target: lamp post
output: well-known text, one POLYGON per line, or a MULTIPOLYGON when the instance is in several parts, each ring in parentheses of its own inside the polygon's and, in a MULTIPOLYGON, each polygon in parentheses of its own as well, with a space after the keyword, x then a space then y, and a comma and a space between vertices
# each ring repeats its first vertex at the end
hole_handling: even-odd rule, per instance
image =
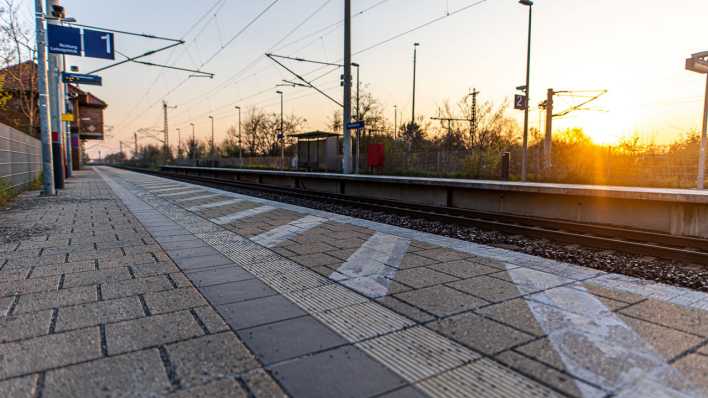
POLYGON ((397 109, 397 105, 394 105, 394 139, 397 139, 398 137, 398 133, 397 116, 398 114, 397 109))
POLYGON ((415 115, 416 93, 416 79, 417 57, 417 47, 421 44, 416 42, 414 45, 413 69, 413 84, 412 107, 412 118, 411 123, 413 124, 415 121, 415 115))
POLYGON ((190 125, 192 128, 192 135, 191 150, 191 154, 192 160, 195 160, 196 158, 196 154, 195 152, 196 148, 195 129, 195 125, 194 123, 190 123, 190 125))
POLYGON ((238 114, 238 135, 239 157, 239 164, 242 168, 243 165, 242 150, 242 146, 241 125, 241 107, 239 106, 235 106, 235 110, 237 110, 238 114))
POLYGON ((279 134, 277 138, 281 141, 281 160, 282 168, 285 169, 284 147, 285 143, 284 136, 284 120, 283 116, 284 102, 284 92, 279 90, 275 92, 280 95, 280 109, 281 107, 280 116, 280 130, 279 134))
POLYGON ((522 168, 521 177, 522 181, 527 181, 528 151, 528 131, 529 127, 530 85, 531 45, 532 19, 532 11, 533 1, 529 0, 520 0, 518 3, 528 7, 529 12, 528 23, 527 57, 526 78, 525 92, 526 98, 524 113, 523 149, 522 156, 522 168))
POLYGON ((704 111, 702 123, 702 131, 700 147, 697 183, 697 188, 702 190, 704 187, 705 172, 706 146, 708 139, 708 51, 693 54, 686 62, 686 69, 698 73, 706 74, 706 89, 704 107, 704 111))
MULTIPOLYGON (((350 64, 357 69, 356 106, 356 121, 362 121, 360 110, 360 64, 355 63, 350 64)), ((355 174, 359 174, 360 160, 360 145, 361 129, 357 127, 356 134, 356 155, 355 174)))
POLYGON ((215 154, 215 148, 214 129, 214 117, 210 115, 209 118, 210 120, 211 118, 211 151, 212 161, 215 154))
POLYGON ((182 160, 181 159, 181 128, 177 128, 178 136, 178 140, 177 155, 178 159, 182 160))

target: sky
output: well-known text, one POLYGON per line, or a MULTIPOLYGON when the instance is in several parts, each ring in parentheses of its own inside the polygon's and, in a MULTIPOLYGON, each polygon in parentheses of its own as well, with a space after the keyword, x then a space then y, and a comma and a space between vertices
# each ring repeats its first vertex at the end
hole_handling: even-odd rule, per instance
MULTIPOLYGON (((177 108, 169 110, 170 140, 176 143, 178 127, 185 136, 195 123, 197 136, 205 139, 211 134, 209 115, 214 115, 217 142, 235 122, 234 106, 255 107, 278 113, 280 104, 275 85, 291 76, 263 55, 267 52, 338 63, 343 55, 343 0, 279 0, 250 26, 245 26, 275 0, 124 0, 120 1, 64 0, 67 14, 88 25, 185 39, 186 44, 150 57, 145 60, 215 73, 214 79, 189 77, 189 73, 128 63, 102 72, 104 87, 85 87, 109 103, 104 122, 112 128, 104 142, 90 142, 92 156, 99 150, 104 154, 117 151, 121 140, 132 147, 133 132, 141 128, 162 129, 162 100, 177 108)), ((690 54, 708 49, 708 33, 705 21, 708 11, 706 0, 676 0, 668 3, 655 0, 536 0, 532 11, 531 127, 538 127, 540 120, 536 105, 545 99, 546 90, 609 90, 589 111, 578 112, 555 122, 555 130, 582 126, 596 142, 609 144, 638 133, 644 142, 667 143, 691 129, 700 129, 705 77, 685 70, 684 61, 690 54)), ((513 0, 352 0, 352 37, 353 61, 361 64, 361 83, 384 105, 387 118, 394 119, 394 104, 399 108, 399 119, 411 117, 413 43, 419 42, 418 57, 416 113, 427 118, 437 114, 437 108, 447 100, 454 104, 474 87, 481 92, 479 100, 500 103, 512 97, 525 80, 528 8, 513 0), (440 20, 413 32, 401 34, 436 18, 440 20), (366 51, 372 45, 400 35, 395 39, 366 51)), ((307 118, 306 130, 325 129, 337 105, 309 89, 284 87, 285 111, 307 118)), ((115 48, 123 54, 136 55, 160 47, 166 42, 117 34, 115 48)), ((319 87, 338 99, 342 97, 338 70, 316 80, 319 87)), ((70 57, 69 63, 85 73, 107 64, 104 60, 70 57)), ((295 62, 287 64, 310 79, 330 70, 295 62)), ((574 99, 558 99, 558 110, 574 104, 574 99)), ((509 114, 521 121, 522 112, 511 109, 509 114)), ((31 1, 25 0, 25 14, 31 16, 31 1)), ((140 143, 156 142, 144 137, 140 143)))

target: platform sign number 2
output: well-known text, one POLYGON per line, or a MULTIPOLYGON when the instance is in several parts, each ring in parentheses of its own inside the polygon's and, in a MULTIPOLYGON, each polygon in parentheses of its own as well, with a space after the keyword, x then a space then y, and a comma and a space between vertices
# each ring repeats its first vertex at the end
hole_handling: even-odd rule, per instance
POLYGON ((88 57, 107 59, 115 60, 114 47, 114 37, 113 33, 109 32, 84 29, 83 31, 84 49, 84 55, 88 57))

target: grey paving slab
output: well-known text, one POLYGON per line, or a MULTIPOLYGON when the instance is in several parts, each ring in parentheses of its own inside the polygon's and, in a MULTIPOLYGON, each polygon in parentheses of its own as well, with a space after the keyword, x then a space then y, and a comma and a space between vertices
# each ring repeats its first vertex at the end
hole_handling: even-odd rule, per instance
MULTIPOLYGON (((545 335, 549 326, 545 325, 546 329, 541 325, 525 300, 521 298, 517 298, 512 300, 482 308, 475 311, 477 313, 526 332, 540 337, 545 335)), ((554 321, 562 325, 562 319, 558 319, 554 321)), ((553 323, 553 321, 549 321, 548 324, 553 323)))
POLYGON ((0 283, 0 297, 47 291, 57 290, 59 282, 59 276, 53 276, 53 277, 30 279, 8 282, 4 283, 0 283))
POLYGON ((224 265, 228 265, 234 263, 230 259, 220 254, 212 255, 199 257, 185 258, 179 258, 174 261, 180 269, 186 272, 199 269, 224 265))
POLYGON ((281 295, 276 295, 242 302, 222 305, 217 308, 228 324, 235 330, 249 328, 265 324, 303 316, 307 314, 304 311, 281 295))
POLYGON ((583 382, 544 364, 512 351, 507 351, 495 357, 497 360, 506 365, 561 392, 570 396, 577 397, 591 398, 594 397, 598 398, 606 396, 607 392, 583 382))
POLYGON ((237 302, 275 295, 278 293, 276 292, 258 279, 250 279, 237 282, 232 282, 224 284, 201 287, 200 292, 214 305, 218 305, 237 302))
POLYGON ((34 387, 36 383, 36 376, 27 376, 25 377, 20 377, 2 381, 0 381, 0 396, 16 398, 32 398, 34 395, 34 387))
POLYGON ((485 276, 481 276, 447 284, 454 288, 481 298, 490 302, 499 302, 515 298, 524 295, 519 290, 516 284, 490 277, 485 276))
POLYGON ((435 271, 431 269, 421 267, 419 268, 401 270, 396 273, 393 279, 398 282, 402 283, 417 289, 449 282, 457 281, 458 278, 447 274, 435 271))
POLYGON ((248 398, 249 396, 248 392, 243 388, 238 380, 230 379, 224 379, 209 383, 205 385, 196 386, 188 389, 180 390, 168 396, 171 398, 209 398, 218 397, 241 398, 248 398))
POLYGON ((14 313, 22 313, 42 310, 56 307, 60 307, 97 301, 97 293, 96 286, 83 286, 81 287, 29 294, 19 296, 17 305, 14 310, 14 313))
POLYGON ((692 354, 681 359, 674 364, 674 367, 680 370, 702 393, 708 396, 708 356, 697 354, 692 354))
POLYGON ((499 269, 467 260, 458 260, 449 262, 439 263, 429 266, 431 269, 442 272, 461 278, 469 278, 484 275, 495 273, 499 271, 499 269))
POLYGON ((198 287, 202 287, 226 283, 233 282, 237 282, 255 278, 255 276, 237 265, 232 264, 230 265, 222 266, 210 268, 205 270, 195 271, 187 273, 187 277, 191 280, 194 285, 198 287))
POLYGON ((204 257, 208 256, 219 255, 220 253, 215 249, 210 246, 203 246, 201 247, 191 248, 185 249, 179 248, 181 249, 166 250, 170 257, 175 261, 182 259, 186 259, 198 257, 204 257))
POLYGON ((402 293, 395 296, 407 303, 424 310, 437 316, 444 316, 469 310, 488 304, 486 301, 455 290, 445 286, 440 285, 431 287, 402 293))
POLYGON ((348 343, 343 338, 310 316, 307 316, 248 329, 241 330, 237 332, 242 341, 253 351, 257 358, 265 364, 270 364, 335 347, 348 343))
POLYGON ((167 345, 166 350, 170 360, 174 367, 175 374, 183 387, 205 384, 211 381, 220 379, 227 375, 237 375, 260 367, 260 364, 232 332, 219 333, 221 334, 205 336, 182 342, 167 345))
POLYGON ((87 285, 92 285, 111 282, 127 280, 132 278, 128 268, 124 267, 119 268, 112 268, 112 269, 83 272, 65 275, 64 280, 63 287, 68 288, 87 285))
POLYGON ((96 266, 95 261, 85 261, 83 262, 67 263, 55 265, 36 267, 32 269, 31 278, 38 278, 70 273, 90 271, 96 270, 96 266))
POLYGON ((140 300, 136 297, 128 297, 119 299, 103 301, 78 305, 69 307, 64 307, 59 309, 56 321, 56 330, 58 331, 81 328, 108 322, 116 322, 124 320, 137 318, 145 316, 140 300))
POLYGON ((255 369, 244 374, 242 378, 255 398, 285 398, 288 396, 266 370, 262 369, 255 369))
POLYGON ((215 311, 209 306, 205 306, 192 309, 206 329, 212 334, 229 330, 229 326, 225 323, 221 315, 215 311))
POLYGON ((39 336, 48 334, 53 312, 50 309, 45 311, 0 317, 0 344, 12 341, 39 336))
POLYGON ((430 314, 393 297, 387 296, 376 300, 377 302, 386 307, 413 320, 420 322, 426 322, 435 319, 435 315, 430 314))
POLYGON ((206 242, 196 239, 192 239, 192 240, 161 243, 162 248, 168 251, 173 250, 180 250, 198 248, 207 246, 206 242))
POLYGON ((113 357, 59 369, 47 372, 44 385, 44 397, 142 397, 154 396, 167 392, 171 386, 157 349, 152 349, 113 357))
POLYGON ((15 297, 1 297, 0 300, 0 316, 4 316, 7 315, 9 310, 11 306, 15 300, 15 297))
POLYGON ((664 327, 656 324, 625 316, 620 315, 619 318, 640 335, 645 342, 650 345, 660 354, 665 358, 670 359, 682 354, 701 344, 705 339, 701 337, 678 331, 668 327, 664 327))
POLYGON ((377 398, 424 398, 429 396, 421 392, 415 388, 411 386, 408 386, 389 392, 377 396, 377 398))
POLYGON ((428 326, 442 334, 451 338, 471 348, 476 351, 491 355, 495 354, 533 339, 533 336, 513 329, 492 320, 487 319, 471 313, 467 313, 431 323, 428 326))
POLYGON ((620 311, 621 313, 687 332, 697 334, 705 337, 708 336, 708 312, 684 307, 656 300, 648 300, 629 307, 620 311))
POLYGON ((97 327, 83 329, 70 332, 50 335, 0 345, 2 353, 0 357, 0 379, 27 374, 57 367, 64 366, 101 357, 99 329, 97 327))
POLYGON ((181 288, 161 292, 144 294, 144 299, 148 308, 153 315, 157 314, 170 312, 208 305, 200 293, 193 288, 181 288))
POLYGON ((117 282, 107 283, 101 284, 102 299, 107 300, 138 295, 152 292, 156 292, 173 289, 174 288, 167 276, 162 275, 158 276, 133 279, 117 282))
POLYGON ((277 365, 272 368, 274 377, 282 384, 287 392, 293 396, 322 397, 372 397, 405 386, 405 381, 355 347, 347 346, 309 356, 277 365))
POLYGON ((169 343, 203 335, 203 331, 189 310, 173 313, 153 316, 106 325, 106 344, 109 355, 113 355, 169 343))

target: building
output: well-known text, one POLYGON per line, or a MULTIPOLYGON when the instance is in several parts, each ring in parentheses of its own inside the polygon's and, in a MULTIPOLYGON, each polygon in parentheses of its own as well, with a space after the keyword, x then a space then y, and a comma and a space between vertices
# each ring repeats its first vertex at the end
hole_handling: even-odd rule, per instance
MULTIPOLYGON (((0 79, 3 83, 0 87, 0 99, 3 93, 9 96, 9 100, 0 110, 0 122, 37 138, 40 138, 40 128, 38 106, 37 73, 37 66, 32 60, 23 63, 0 69, 0 79)), ((69 112, 73 113, 75 121, 71 122, 73 163, 75 170, 79 167, 81 156, 80 151, 81 145, 80 141, 89 140, 102 140, 104 135, 103 111, 109 106, 105 102, 89 92, 83 91, 77 86, 68 84, 69 112)))

